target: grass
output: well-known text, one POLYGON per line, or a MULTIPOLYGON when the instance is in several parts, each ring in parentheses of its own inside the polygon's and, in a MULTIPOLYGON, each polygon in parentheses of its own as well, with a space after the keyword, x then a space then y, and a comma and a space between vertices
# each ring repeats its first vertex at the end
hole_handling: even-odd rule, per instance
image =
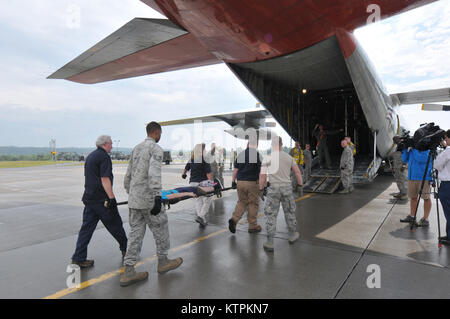
POLYGON ((54 165, 63 162, 45 161, 0 161, 0 168, 15 168, 28 167, 37 166, 50 165, 54 165))
MULTIPOLYGON (((55 161, 53 161, 0 161, 0 168, 18 168, 29 167, 38 166, 51 165, 55 165, 65 163, 74 163, 71 165, 78 166, 84 165, 84 162, 61 161, 53 162, 55 161)), ((129 162, 127 161, 113 161, 113 164, 126 164, 129 162)))

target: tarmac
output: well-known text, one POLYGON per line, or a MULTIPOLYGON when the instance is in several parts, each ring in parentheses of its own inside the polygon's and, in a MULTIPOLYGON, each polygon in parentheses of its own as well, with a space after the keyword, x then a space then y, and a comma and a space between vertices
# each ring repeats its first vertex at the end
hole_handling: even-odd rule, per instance
MULTIPOLYGON (((398 191, 391 176, 379 176, 373 183, 356 186, 352 194, 307 194, 296 196, 299 240, 291 246, 288 242, 288 234, 282 210, 279 215, 274 253, 263 251, 263 244, 266 238, 263 204, 261 200, 258 221, 263 228, 261 233, 249 234, 245 215, 239 224, 235 235, 228 231, 228 222, 237 201, 236 190, 227 191, 222 198, 215 198, 208 215, 208 227, 202 228, 195 222, 194 201, 188 200, 172 205, 168 212, 171 247, 169 257, 182 257, 184 261, 180 268, 163 275, 158 275, 153 236, 147 229, 138 270, 149 272, 149 280, 127 287, 120 287, 121 257, 118 244, 100 222, 88 248, 88 258, 96 260, 94 267, 81 271, 81 282, 79 288, 69 288, 67 284, 71 273, 67 268, 74 250, 82 219, 83 165, 55 165, 14 169, 0 169, 0 299, 30 298, 101 299, 105 298, 170 299, 287 299, 310 298, 338 299, 361 298, 450 298, 450 260, 449 247, 438 248, 436 205, 434 198, 429 228, 418 228, 410 232, 409 225, 398 222, 409 213, 409 202, 394 200, 389 194, 398 191)), ((163 189, 187 185, 187 180, 181 179, 182 165, 163 166, 163 189)), ((114 191, 118 201, 128 200, 122 184, 127 165, 114 164, 114 191)), ((129 231, 127 205, 119 208, 127 235, 129 231)), ((225 172, 225 186, 231 185, 231 170, 225 172)), ((440 205, 441 229, 445 230, 445 219, 440 205)), ((418 217, 423 216, 423 208, 420 204, 418 217)))

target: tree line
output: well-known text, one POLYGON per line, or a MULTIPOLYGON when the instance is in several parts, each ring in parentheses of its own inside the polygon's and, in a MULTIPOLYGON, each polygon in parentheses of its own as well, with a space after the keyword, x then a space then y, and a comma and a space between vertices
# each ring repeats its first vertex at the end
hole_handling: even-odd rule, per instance
POLYGON ((47 161, 51 160, 51 154, 36 154, 32 155, 0 155, 0 161, 47 161))

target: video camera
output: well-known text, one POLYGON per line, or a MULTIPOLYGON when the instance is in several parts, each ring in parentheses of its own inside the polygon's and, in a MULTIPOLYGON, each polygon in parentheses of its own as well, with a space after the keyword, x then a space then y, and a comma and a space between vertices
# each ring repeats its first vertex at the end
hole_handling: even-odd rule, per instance
POLYGON ((407 149, 410 147, 414 147, 414 143, 413 139, 409 136, 410 131, 404 131, 402 135, 400 136, 395 136, 393 139, 394 143, 397 144, 397 150, 400 151, 407 149))
POLYGON ((409 132, 405 132, 402 136, 398 136, 394 137, 394 141, 398 146, 398 150, 402 150, 411 147, 416 149, 420 151, 433 150, 439 146, 446 136, 446 132, 432 122, 433 123, 424 124, 415 132, 412 138, 409 136, 409 132))

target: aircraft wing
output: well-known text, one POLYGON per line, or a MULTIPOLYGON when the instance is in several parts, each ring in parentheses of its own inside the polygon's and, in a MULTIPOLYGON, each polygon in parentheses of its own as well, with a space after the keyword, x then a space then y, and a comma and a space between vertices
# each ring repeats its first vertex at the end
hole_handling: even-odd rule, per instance
POLYGON ((443 89, 428 90, 394 94, 391 95, 394 105, 411 104, 420 104, 437 102, 441 102, 450 101, 450 88, 441 88, 443 89))
POLYGON ((220 63, 216 57, 210 53, 187 31, 167 19, 157 19, 135 18, 103 40, 49 76, 50 79, 65 79, 76 82, 90 84, 151 74, 220 63))
POLYGON ((162 126, 166 126, 186 124, 192 124, 196 121, 209 122, 218 122, 223 121, 231 126, 235 126, 239 124, 244 124, 249 127, 260 128, 264 122, 265 118, 272 118, 271 114, 265 109, 253 109, 244 111, 211 115, 198 117, 175 120, 160 122, 158 123, 162 126))

